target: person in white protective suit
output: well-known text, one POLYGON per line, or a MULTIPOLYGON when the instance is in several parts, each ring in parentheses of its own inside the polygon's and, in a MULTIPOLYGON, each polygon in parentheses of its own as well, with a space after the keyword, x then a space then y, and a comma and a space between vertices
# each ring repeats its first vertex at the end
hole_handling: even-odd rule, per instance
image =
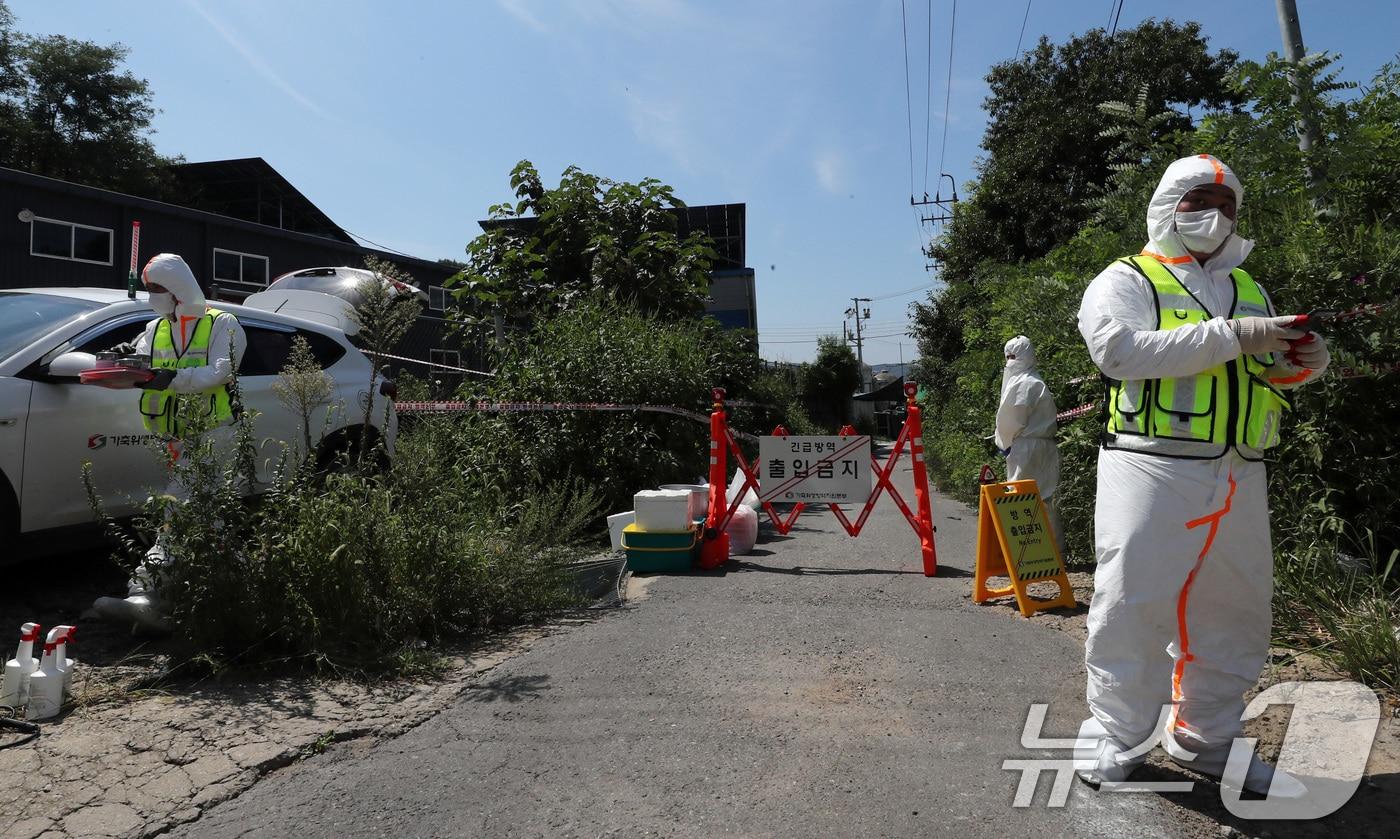
POLYGON ((1007 481, 1035 480, 1061 555, 1064 551, 1063 534, 1054 498, 1059 481, 1060 459, 1055 437, 1057 428, 1055 403, 1037 370, 1034 347, 1027 336, 1015 336, 1004 347, 1005 363, 1000 400, 997 412, 994 440, 997 447, 1007 454, 1007 481))
MULTIPOLYGON (((199 284, 185 261, 176 254, 158 254, 149 261, 141 276, 156 315, 135 344, 113 348, 127 354, 149 356, 155 377, 139 386, 142 391, 137 405, 147 429, 165 441, 171 457, 172 478, 164 493, 180 502, 189 496, 174 465, 180 457, 188 430, 184 424, 195 418, 213 427, 203 432, 217 453, 226 455, 233 449, 234 433, 232 426, 237 410, 229 390, 248 340, 235 316, 209 306, 199 284)), ((99 597, 93 608, 105 619, 134 623, 149 629, 162 630, 168 628, 157 597, 160 569, 168 562, 162 531, 129 582, 127 598, 99 597)))
MULTIPOLYGON (((1166 169, 1147 210, 1148 243, 1140 255, 1117 260, 1095 278, 1084 293, 1078 327, 1108 386, 1107 417, 1099 456, 1095 532, 1097 566, 1086 641, 1087 699, 1092 717, 1082 725, 1075 754, 1077 774, 1092 785, 1126 780, 1158 740, 1178 765, 1221 778, 1233 739, 1242 733, 1243 694, 1255 684, 1266 658, 1271 626, 1272 558, 1263 453, 1277 443, 1287 392, 1323 374, 1330 358, 1322 337, 1291 328, 1294 317, 1278 317, 1266 292, 1240 266, 1254 245, 1235 232, 1244 190, 1234 173, 1211 155, 1176 160, 1166 169)), ((1223 780, 1254 791, 1280 796, 1301 796, 1302 784, 1255 757, 1244 777, 1223 780)))

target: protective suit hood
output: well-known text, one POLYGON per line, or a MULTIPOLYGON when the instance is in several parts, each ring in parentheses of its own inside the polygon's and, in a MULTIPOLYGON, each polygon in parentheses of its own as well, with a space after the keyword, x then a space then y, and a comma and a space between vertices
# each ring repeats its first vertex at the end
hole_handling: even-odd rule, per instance
POLYGON ((1006 374, 1025 372, 1034 368, 1036 364, 1036 355, 1032 344, 1029 338, 1023 335, 1019 335, 1006 342, 1004 350, 1006 374))
MULTIPOLYGON (((1211 155, 1202 154, 1173 161, 1165 171, 1148 206, 1147 215, 1148 242, 1143 252, 1161 257, 1168 263, 1191 261, 1192 257, 1176 230, 1175 220, 1176 208, 1187 192, 1199 186, 1218 183, 1234 191, 1237 214, 1243 205, 1243 186, 1233 171, 1211 155)), ((1231 270, 1241 264, 1253 248, 1253 241, 1241 238, 1236 231, 1210 261, 1211 269, 1231 270)))
POLYGON ((198 318, 206 313, 207 301, 198 282, 182 257, 176 254, 163 253, 155 256, 148 262, 142 274, 143 283, 160 285, 169 291, 174 299, 173 307, 157 299, 161 296, 153 293, 151 303, 158 313, 178 323, 181 318, 198 318))

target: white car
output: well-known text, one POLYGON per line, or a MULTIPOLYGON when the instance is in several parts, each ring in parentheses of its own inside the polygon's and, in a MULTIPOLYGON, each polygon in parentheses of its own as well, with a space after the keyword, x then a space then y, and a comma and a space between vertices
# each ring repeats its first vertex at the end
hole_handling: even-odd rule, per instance
MULTIPOLYGON (((79 383, 78 372, 95 366, 92 354, 135 339, 154 316, 144 291, 131 300, 122 290, 91 288, 44 288, 0 291, 0 562, 44 553, 91 537, 95 518, 81 481, 82 464, 91 461, 93 478, 108 513, 117 517, 133 514, 152 490, 164 487, 167 480, 136 406, 141 390, 117 390, 79 383)), ((267 478, 286 441, 302 440, 301 419, 281 405, 272 387, 287 359, 294 337, 300 334, 333 382, 332 402, 312 416, 312 433, 324 462, 358 443, 369 393, 372 362, 335 326, 252 307, 218 303, 218 308, 236 315, 249 340, 240 365, 240 388, 244 406, 255 411, 254 434, 261 444, 260 477, 267 478)), ((389 386, 376 388, 370 413, 373 431, 391 451, 398 424, 389 386)))

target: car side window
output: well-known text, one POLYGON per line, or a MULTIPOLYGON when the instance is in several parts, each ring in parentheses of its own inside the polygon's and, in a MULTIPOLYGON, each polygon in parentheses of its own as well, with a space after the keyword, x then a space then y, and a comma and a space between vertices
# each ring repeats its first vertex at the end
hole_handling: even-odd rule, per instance
POLYGON ((247 340, 247 345, 240 363, 239 374, 244 376, 278 375, 286 365, 292 346, 292 340, 296 332, 293 330, 285 331, 256 326, 245 322, 243 326, 247 340))
POLYGON ((344 347, 332 338, 321 333, 307 330, 282 330, 254 325, 244 321, 243 326, 247 340, 247 346, 241 361, 239 373, 243 376, 279 375, 287 365, 295 337, 299 336, 306 340, 313 356, 321 368, 325 369, 339 360, 345 353, 344 347))
POLYGON ((106 351, 119 344, 124 343, 135 344, 147 325, 149 319, 137 319, 118 324, 110 329, 101 332, 87 339, 82 343, 74 347, 75 351, 90 353, 94 353, 106 351))
POLYGON ((326 369, 341 359, 345 353, 345 348, 338 342, 328 336, 318 332, 303 330, 298 330, 298 334, 306 340, 312 354, 321 368, 326 369))

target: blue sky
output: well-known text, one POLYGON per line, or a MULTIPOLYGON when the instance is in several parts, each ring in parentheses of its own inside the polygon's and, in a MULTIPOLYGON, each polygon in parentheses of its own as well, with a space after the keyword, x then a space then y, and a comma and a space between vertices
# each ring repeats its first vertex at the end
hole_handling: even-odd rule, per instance
MULTIPOLYGON (((9 0, 21 30, 127 44, 131 70, 150 81, 158 108, 156 146, 193 161, 261 155, 348 231, 394 249, 429 258, 461 257, 488 205, 509 197, 508 170, 523 157, 533 161, 549 183, 570 163, 614 179, 660 178, 690 204, 746 202, 749 264, 757 271, 760 335, 764 357, 810 360, 818 334, 838 333, 851 296, 873 297, 865 360, 882 364, 914 357, 913 341, 905 336, 907 306, 934 282, 917 250, 922 232, 909 206, 912 122, 915 192, 923 192, 927 139, 928 192, 934 192, 940 158, 961 184, 971 178, 984 123, 985 73, 991 64, 1014 56, 1027 0, 964 0, 957 12, 950 90, 946 87, 952 0, 932 0, 932 71, 929 62, 930 0, 906 0, 912 114, 907 111, 902 13, 899 1, 709 2, 702 0, 479 0, 389 3, 366 0, 141 0, 9 0), (946 149, 942 144, 944 95, 949 97, 946 149)), ((1298 0, 1306 48, 1343 53, 1345 78, 1365 82, 1400 46, 1400 2, 1388 0, 1298 0)), ((1274 3, 1267 0, 1125 0, 1119 27, 1128 28, 1148 16, 1201 21, 1214 48, 1229 47, 1252 59, 1281 48, 1274 3)), ((1112 0, 1031 0, 1024 45, 1044 34, 1055 40, 1107 24, 1112 0)))

